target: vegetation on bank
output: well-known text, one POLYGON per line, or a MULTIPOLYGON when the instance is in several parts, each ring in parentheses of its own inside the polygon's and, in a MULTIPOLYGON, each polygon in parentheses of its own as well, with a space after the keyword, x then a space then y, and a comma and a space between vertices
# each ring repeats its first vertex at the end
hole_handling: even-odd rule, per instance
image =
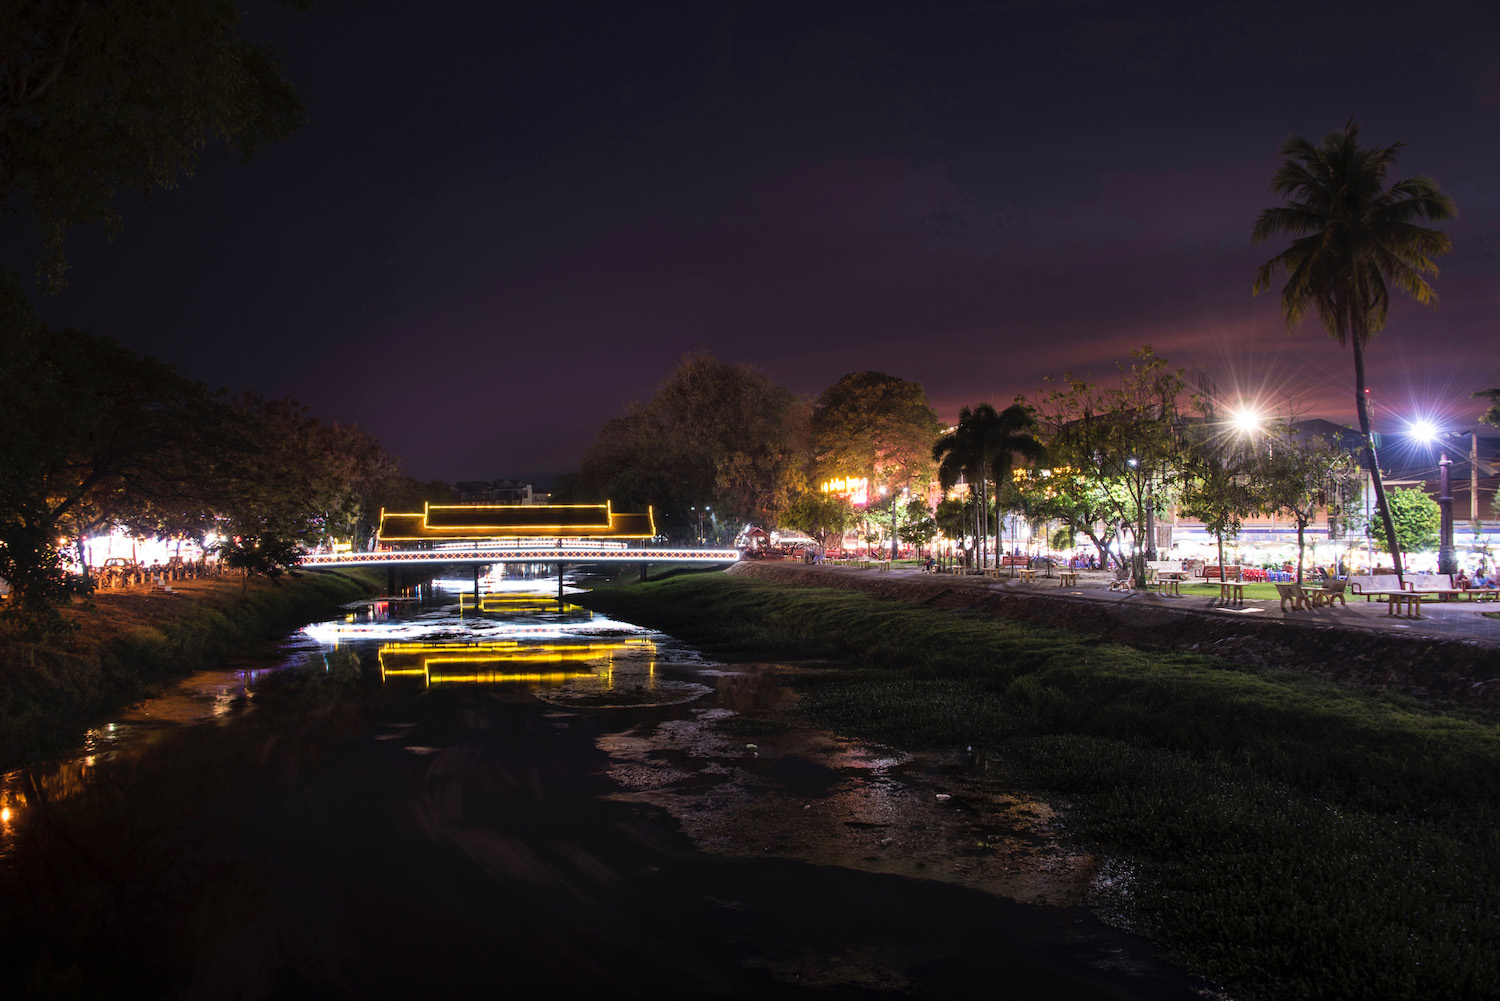
POLYGON ((355 572, 305 572, 279 585, 255 580, 242 595, 242 581, 236 576, 178 582, 171 595, 137 590, 99 593, 90 601, 63 610, 69 629, 43 642, 18 633, 0 634, 0 766, 7 766, 76 744, 83 730, 102 714, 145 695, 167 681, 246 649, 247 645, 275 639, 302 624, 333 613, 337 606, 375 591, 375 578, 355 572))
POLYGON ((1353 690, 1304 674, 1231 664, 1194 654, 1147 652, 1024 623, 913 606, 864 594, 713 575, 605 589, 574 599, 620 618, 657 627, 724 659, 831 660, 835 668, 794 672, 802 713, 839 732, 914 749, 974 745, 1002 764, 1017 783, 1063 803, 1075 837, 1116 862, 1113 886, 1100 891, 1099 905, 1172 951, 1179 960, 1246 997, 1348 999, 1487 996, 1500 970, 1500 725, 1492 719, 1435 710, 1407 698, 1353 690))

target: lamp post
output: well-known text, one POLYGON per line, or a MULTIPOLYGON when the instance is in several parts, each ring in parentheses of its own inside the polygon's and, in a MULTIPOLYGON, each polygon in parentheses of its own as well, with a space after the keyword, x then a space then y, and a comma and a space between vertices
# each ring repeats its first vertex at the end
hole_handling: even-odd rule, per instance
MULTIPOLYGON (((1439 445, 1439 492, 1438 503, 1440 512, 1439 573, 1450 574, 1457 573, 1457 563, 1453 538, 1453 500, 1451 488, 1451 464, 1447 440, 1473 434, 1473 430, 1455 431, 1440 431, 1429 421, 1415 421, 1409 428, 1410 434, 1417 439, 1439 445)), ((1477 453, 1477 439, 1473 450, 1477 453)), ((1475 470, 1471 466, 1471 480, 1475 470)))
POLYGON ((1439 468, 1440 476, 1439 498, 1440 520, 1439 573, 1448 574, 1456 573, 1456 564, 1453 541, 1453 498, 1451 494, 1450 469, 1451 462, 1445 446, 1440 452, 1439 468))

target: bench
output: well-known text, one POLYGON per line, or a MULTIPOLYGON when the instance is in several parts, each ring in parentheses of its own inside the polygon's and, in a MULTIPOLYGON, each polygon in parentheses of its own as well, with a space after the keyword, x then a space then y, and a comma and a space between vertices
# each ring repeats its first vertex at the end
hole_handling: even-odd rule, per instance
POLYGON ((1402 582, 1395 574, 1381 575, 1351 575, 1346 581, 1348 589, 1353 593, 1366 596, 1367 602, 1393 591, 1412 591, 1411 582, 1402 582))
POLYGON ((1243 603, 1243 582, 1231 581, 1220 581, 1220 601, 1226 603, 1232 600, 1237 603, 1243 603))
POLYGON ((1076 586, 1077 583, 1078 573, 1072 570, 1061 570, 1059 574, 1061 581, 1060 586, 1065 587, 1076 586))
POLYGON ((1281 600, 1281 611, 1285 613, 1288 600, 1292 602, 1293 610, 1313 608, 1314 600, 1301 585, 1293 583, 1285 583, 1277 582, 1273 584, 1281 600))
POLYGON ((1384 598, 1388 603, 1388 617, 1396 615, 1398 606, 1404 607, 1406 617, 1413 618, 1421 618, 1421 610, 1422 594, 1412 591, 1390 591, 1384 593, 1384 598))

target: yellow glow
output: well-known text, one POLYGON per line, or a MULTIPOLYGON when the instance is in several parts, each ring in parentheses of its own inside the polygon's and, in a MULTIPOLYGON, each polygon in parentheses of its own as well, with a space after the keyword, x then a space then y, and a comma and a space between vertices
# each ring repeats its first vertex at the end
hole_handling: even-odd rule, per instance
POLYGON ((0 809, 0 822, 9 822, 12 816, 12 812, 10 807, 7 806, 0 809))
POLYGON ((648 639, 638 638, 610 643, 571 644, 523 644, 517 641, 500 641, 482 644, 448 644, 392 643, 382 647, 378 655, 383 680, 392 677, 425 677, 429 685, 459 681, 558 681, 595 674, 593 669, 544 672, 498 669, 484 672, 451 670, 451 665, 520 665, 584 662, 605 659, 604 672, 610 674, 612 656, 617 651, 628 649, 645 649, 654 660, 655 642, 648 639))
POLYGON ((653 509, 648 506, 645 516, 647 532, 624 531, 625 520, 641 516, 613 513, 611 501, 601 505, 443 505, 424 504, 423 512, 382 512, 378 537, 382 542, 417 541, 438 538, 457 540, 491 538, 649 538, 656 534, 653 509), (514 512, 518 510, 534 511, 539 509, 554 511, 576 510, 603 513, 602 521, 567 524, 558 523, 537 525, 475 524, 459 526, 431 526, 427 518, 432 511, 455 510, 474 512, 514 512), (419 534, 400 534, 402 519, 420 526, 403 530, 419 534), (387 518, 395 522, 388 533, 387 518))

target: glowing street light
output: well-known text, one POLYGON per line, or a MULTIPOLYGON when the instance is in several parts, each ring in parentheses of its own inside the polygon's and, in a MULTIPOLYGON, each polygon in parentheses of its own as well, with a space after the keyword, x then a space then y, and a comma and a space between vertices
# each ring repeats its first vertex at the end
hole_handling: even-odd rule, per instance
MULTIPOLYGON (((1455 432, 1442 430, 1433 422, 1425 419, 1417 419, 1409 424, 1407 430, 1409 436, 1425 444, 1439 444, 1439 501, 1440 515, 1439 573, 1454 574, 1457 570, 1453 538, 1453 499, 1451 491, 1450 469, 1452 462, 1449 457, 1447 440, 1467 434, 1472 435, 1472 431, 1459 431, 1455 432)), ((1471 465, 1471 478, 1476 474, 1477 465, 1471 465)), ((1474 447, 1477 453, 1477 439, 1474 447)))
POLYGON ((1438 440, 1439 432, 1435 424, 1425 419, 1419 419, 1410 423, 1408 427, 1408 434, 1413 438, 1424 443, 1432 444, 1438 440))
POLYGON ((1239 432, 1245 434, 1252 434, 1260 430, 1264 422, 1264 416, 1256 411, 1246 408, 1241 408, 1231 414, 1231 424, 1239 432))

